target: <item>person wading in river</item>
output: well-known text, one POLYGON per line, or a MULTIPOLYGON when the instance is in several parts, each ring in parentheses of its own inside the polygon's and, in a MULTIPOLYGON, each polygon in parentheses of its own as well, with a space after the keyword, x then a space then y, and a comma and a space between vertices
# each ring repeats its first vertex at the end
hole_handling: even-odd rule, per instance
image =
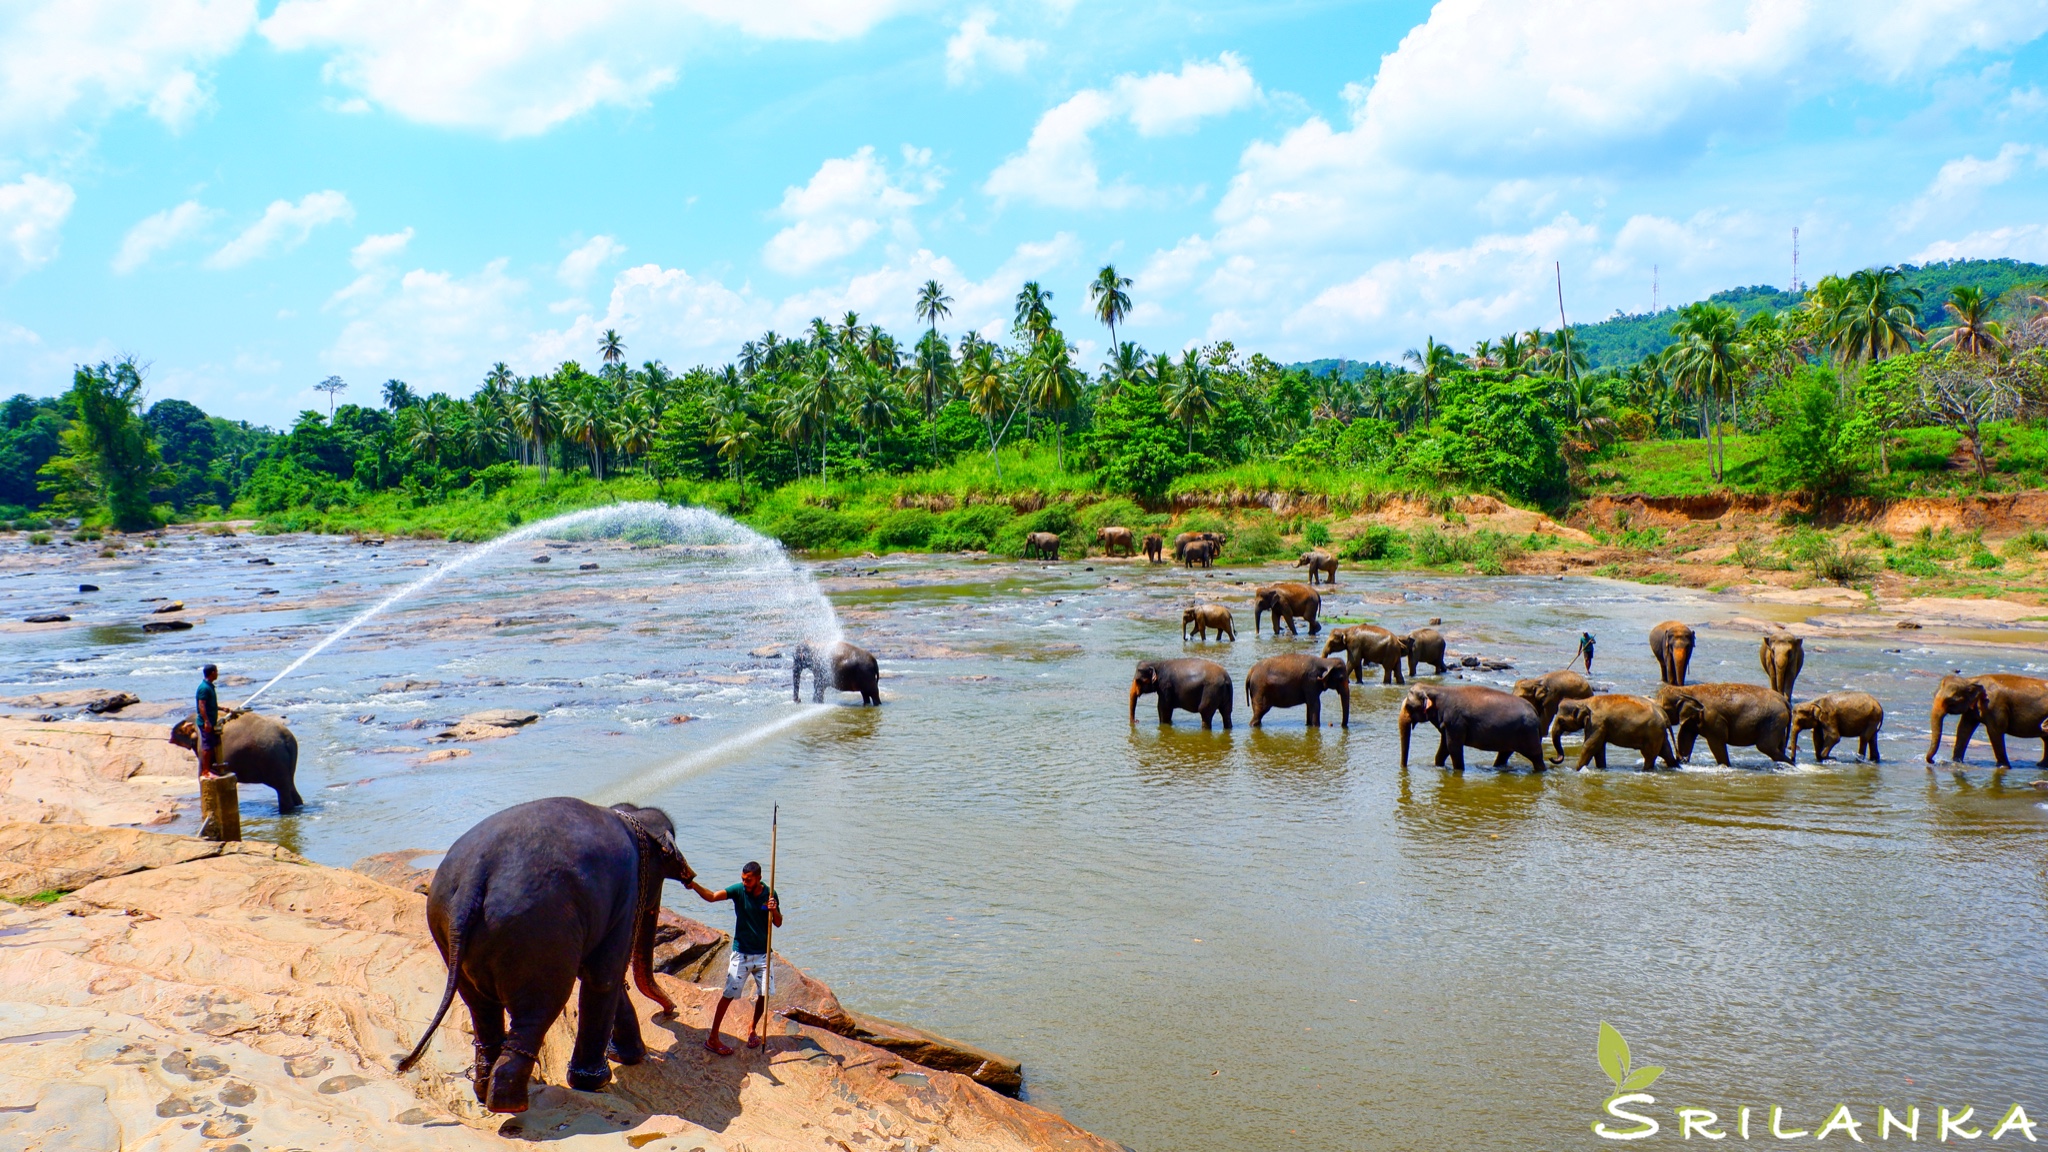
POLYGON ((1591 632, 1582 632, 1578 645, 1578 659, 1582 659, 1587 673, 1591 674, 1594 655, 1595 640, 1591 632))
POLYGON ((199 764, 199 774, 202 779, 216 776, 215 767, 219 759, 221 742, 219 704, 215 682, 218 676, 217 666, 210 663, 202 667, 202 679, 195 693, 195 746, 199 764))
POLYGON ((691 879, 685 885, 707 902, 730 900, 735 904, 736 922, 726 981, 704 1045, 706 1049, 721 1056, 733 1053, 720 1039, 720 1027, 732 1002, 743 997, 749 976, 753 981, 758 995, 746 1043, 751 1048, 760 1046, 766 995, 768 925, 771 920, 778 929, 783 923, 776 893, 762 882, 761 865, 750 861, 742 868, 742 882, 721 890, 711 890, 691 879))

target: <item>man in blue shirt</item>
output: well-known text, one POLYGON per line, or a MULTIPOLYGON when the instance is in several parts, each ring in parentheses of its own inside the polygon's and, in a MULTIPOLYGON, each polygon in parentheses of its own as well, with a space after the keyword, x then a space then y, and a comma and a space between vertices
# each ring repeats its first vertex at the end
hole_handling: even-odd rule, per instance
POLYGON ((202 668, 202 679, 195 693, 196 750, 199 761, 199 774, 202 779, 217 775, 214 769, 219 759, 220 744, 219 704, 215 682, 218 676, 217 666, 210 663, 202 668))
POLYGON ((746 1043, 749 1048, 760 1047, 766 996, 769 923, 781 928, 783 921, 776 893, 762 882, 760 864, 750 861, 742 868, 742 882, 721 890, 711 890, 691 879, 685 885, 707 902, 731 901, 735 904, 736 920, 726 982, 704 1045, 707 1050, 724 1057, 734 1051, 720 1040, 720 1027, 731 1002, 743 997, 749 977, 753 980, 758 996, 746 1043))

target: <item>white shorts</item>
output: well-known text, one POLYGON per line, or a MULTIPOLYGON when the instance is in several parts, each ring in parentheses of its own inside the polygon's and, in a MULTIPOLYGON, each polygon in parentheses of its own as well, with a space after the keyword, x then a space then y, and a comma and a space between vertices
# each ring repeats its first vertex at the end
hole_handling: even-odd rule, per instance
POLYGON ((765 988, 766 971, 768 958, 766 954, 745 954, 735 951, 730 954, 726 979, 722 994, 724 998, 734 1000, 743 998, 749 977, 753 980, 757 992, 765 988))

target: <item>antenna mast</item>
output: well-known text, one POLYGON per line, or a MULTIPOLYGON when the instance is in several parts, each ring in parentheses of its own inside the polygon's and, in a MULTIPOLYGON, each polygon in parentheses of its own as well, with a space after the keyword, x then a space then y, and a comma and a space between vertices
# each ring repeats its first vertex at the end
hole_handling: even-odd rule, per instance
POLYGON ((1659 309, 1659 267, 1653 263, 1653 293, 1651 314, 1655 315, 1659 309))
POLYGON ((1792 229, 1792 268, 1791 291, 1796 292, 1801 290, 1798 267, 1799 255, 1799 228, 1795 225, 1792 229))

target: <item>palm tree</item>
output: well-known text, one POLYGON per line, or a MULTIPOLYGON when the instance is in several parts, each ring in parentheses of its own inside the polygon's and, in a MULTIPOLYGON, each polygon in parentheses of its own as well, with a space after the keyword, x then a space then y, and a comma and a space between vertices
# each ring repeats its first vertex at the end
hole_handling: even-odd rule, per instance
POLYGON ((1197 422, 1208 420, 1214 413, 1222 396, 1213 373, 1193 349, 1184 352, 1182 360, 1173 372, 1173 382, 1164 397, 1169 412, 1183 423, 1187 430, 1187 451, 1192 454, 1192 440, 1197 422))
POLYGON ((1545 357, 1546 363, 1560 379, 1569 381, 1578 377, 1589 364, 1588 358, 1582 347, 1575 342, 1575 329, 1565 327, 1551 334, 1545 357))
POLYGON ((1966 356, 1981 357, 1996 353, 2003 343, 2003 326, 1989 318, 1993 302, 1980 287, 1958 286, 1951 290, 1950 298, 1942 307, 1955 321, 1932 347, 1937 348, 1947 347, 1966 356))
POLYGON ((936 337, 936 325, 939 320, 948 317, 953 299, 935 279, 928 279, 918 291, 915 306, 915 314, 919 320, 927 323, 930 335, 936 337))
POLYGON ((869 435, 893 426, 897 416, 892 402, 888 377, 880 371, 872 369, 860 374, 853 396, 852 421, 862 434, 860 452, 864 460, 867 456, 869 435))
POLYGON ((1497 350, 1497 361, 1500 366, 1512 372, 1519 369, 1528 351, 1519 333, 1509 332, 1499 339, 1497 350))
POLYGON ((533 453, 540 463, 542 483, 546 482, 548 465, 548 445, 559 432, 559 414, 547 382, 544 378, 535 375, 516 385, 512 401, 512 423, 517 434, 532 445, 533 453))
POLYGON ((1823 326, 1829 343, 1842 363, 1880 360, 1888 356, 1912 351, 1913 340, 1924 335, 1915 324, 1917 306, 1924 296, 1920 289, 1906 285, 1904 272, 1896 267, 1859 270, 1845 279, 1830 277, 1815 292, 1824 303, 1823 326))
POLYGON ((647 453, 652 446, 658 427, 655 417, 645 404, 636 400, 628 400, 619 410, 610 430, 610 437, 629 462, 637 456, 645 469, 647 453))
POLYGON ((1046 291, 1035 281, 1029 281, 1023 285, 1015 300, 1014 328, 1018 331, 1028 335, 1034 343, 1050 330, 1055 318, 1050 310, 1051 292, 1046 291))
MULTIPOLYGON (((922 400, 926 419, 931 428, 933 464, 937 463, 939 448, 935 414, 945 403, 955 375, 951 353, 944 339, 937 334, 934 326, 918 343, 911 383, 913 394, 922 400)), ((936 287, 935 283, 928 283, 927 288, 936 287)))
POLYGON ((463 450, 475 461, 492 462, 505 453, 510 435, 510 424, 501 395, 487 385, 487 389, 474 396, 466 407, 463 424, 467 433, 463 450))
POLYGON ((593 478, 601 481, 603 477, 603 452, 610 445, 611 421, 602 399, 586 391, 570 396, 562 407, 562 431, 574 442, 584 446, 590 455, 593 478))
POLYGON ((382 397, 385 407, 393 413, 420 403, 418 397, 405 382, 395 379, 386 380, 382 388, 382 397))
POLYGON ((1412 349, 1404 353, 1403 360, 1416 365, 1418 378, 1413 386, 1421 408, 1421 423, 1428 424, 1433 403, 1442 383, 1457 366, 1457 355, 1446 345, 1437 344, 1432 337, 1427 337, 1423 350, 1412 349))
POLYGON ((742 411, 721 414, 713 426, 711 442, 719 455, 731 463, 743 497, 744 495, 744 462, 758 452, 760 437, 759 428, 749 415, 742 411))
POLYGON ((1614 405, 1602 380, 1581 375, 1560 381, 1553 396, 1553 404, 1564 422, 1584 433, 1587 439, 1596 445, 1614 427, 1614 405))
POLYGON ((1114 396, 1124 385, 1143 378, 1145 371, 1146 357, 1142 348, 1130 341, 1115 345, 1112 358, 1101 366, 1104 394, 1114 396))
POLYGON ((405 437, 408 446, 418 457, 430 463, 438 464, 449 443, 452 427, 446 398, 437 392, 424 402, 416 402, 407 409, 408 426, 405 437))
POLYGON ((1091 283, 1089 290, 1097 319, 1108 327, 1113 348, 1117 345, 1116 324, 1130 313, 1132 302, 1126 290, 1134 284, 1130 278, 1120 276, 1113 265, 1104 265, 1091 283))
POLYGON ((485 386, 501 393, 509 391, 517 377, 504 362, 500 361, 494 364, 485 378, 485 386))
MULTIPOLYGON (((1057 329, 1051 329, 1033 348, 1020 367, 1026 394, 1034 408, 1051 413, 1061 412, 1071 407, 1078 397, 1078 376, 1071 364, 1072 353, 1063 336, 1057 329)), ((1063 427, 1055 421, 1057 459, 1063 472, 1063 427)))
POLYGON ((963 340, 963 352, 960 371, 962 388, 976 414, 983 419, 988 435, 997 480, 1000 484, 1000 445, 1015 418, 1019 407, 1009 371, 994 346, 978 340, 970 342, 963 340), (999 429, 996 423, 998 416, 1003 419, 999 429))
POLYGON ((1475 345, 1472 352, 1467 359, 1469 364, 1475 368, 1485 368, 1497 366, 1497 362, 1494 358, 1495 344, 1491 339, 1482 338, 1475 345))
POLYGON ((600 338, 599 345, 602 361, 607 366, 619 365, 624 359, 624 343, 616 330, 606 329, 600 338))
POLYGON ((1709 441, 1710 468, 1715 482, 1724 480, 1725 450, 1718 417, 1718 403, 1724 396, 1731 401, 1743 354, 1738 315, 1734 308, 1702 301, 1683 307, 1671 332, 1680 339, 1664 351, 1665 360, 1674 381, 1701 400, 1702 435, 1709 441))

